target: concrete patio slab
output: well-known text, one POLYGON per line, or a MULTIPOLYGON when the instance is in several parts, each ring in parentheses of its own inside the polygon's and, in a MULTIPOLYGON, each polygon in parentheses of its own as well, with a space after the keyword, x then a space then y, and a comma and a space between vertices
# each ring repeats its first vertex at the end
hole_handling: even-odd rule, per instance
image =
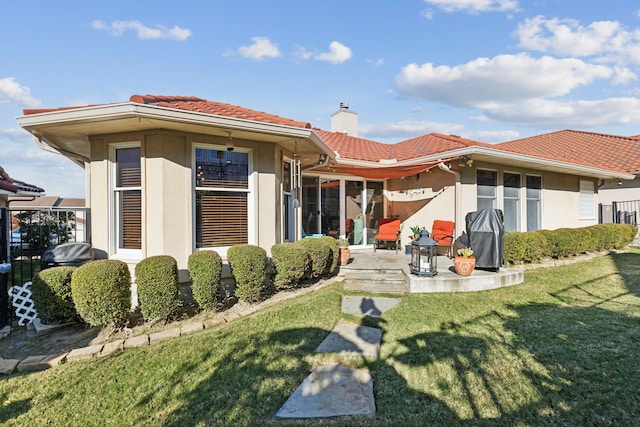
POLYGON ((368 369, 357 369, 335 364, 331 364, 318 367, 308 376, 289 398, 276 414, 276 418, 316 418, 355 415, 375 415, 375 403, 373 391, 373 382, 368 369))
POLYGON ((352 323, 340 321, 334 329, 316 349, 316 353, 335 353, 343 355, 350 355, 370 357, 378 358, 382 334, 382 330, 372 327, 362 326, 352 323))
POLYGON ((342 303, 342 310, 344 313, 355 314, 361 314, 373 317, 379 317, 387 311, 395 307, 401 300, 398 298, 372 297, 354 296, 343 296, 342 303))

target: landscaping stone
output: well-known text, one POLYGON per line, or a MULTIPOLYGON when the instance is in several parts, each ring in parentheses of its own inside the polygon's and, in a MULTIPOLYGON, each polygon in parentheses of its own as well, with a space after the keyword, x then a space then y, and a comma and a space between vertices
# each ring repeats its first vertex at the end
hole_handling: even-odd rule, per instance
POLYGON ((224 317, 224 316, 220 315, 216 315, 215 317, 208 319, 206 319, 203 323, 205 328, 208 328, 223 324, 227 322, 224 317))
POLYGON ((123 351, 124 349, 124 344, 125 340, 120 340, 111 342, 105 344, 100 354, 100 356, 105 356, 114 353, 118 351, 123 351))
POLYGON ((149 334, 149 343, 154 344, 161 341, 172 338, 179 337, 181 329, 178 326, 173 328, 169 329, 158 332, 156 332, 149 334))
POLYGON ((0 339, 2 339, 9 335, 11 332, 11 328, 10 326, 6 326, 1 329, 0 330, 0 339))
POLYGON ((316 349, 316 353, 335 353, 345 355, 367 356, 377 358, 379 354, 380 343, 383 331, 377 328, 362 326, 352 323, 340 321, 334 329, 316 349))
POLYGON ((398 298, 370 297, 354 296, 343 296, 342 303, 342 311, 346 313, 355 314, 361 314, 373 317, 380 317, 385 312, 395 307, 401 300, 398 298))
POLYGON ((103 344, 96 345, 90 346, 85 347, 77 348, 68 353, 67 357, 67 361, 70 362, 95 358, 99 356, 103 348, 103 344))
POLYGON ((62 353, 64 354, 46 355, 37 355, 28 357, 17 364, 17 370, 20 372, 28 372, 45 370, 51 367, 60 365, 65 359, 68 353, 62 353))
POLYGON ((14 359, 6 359, 0 358, 0 374, 7 375, 13 373, 17 366, 20 362, 20 360, 14 359))
POLYGON ((68 326, 75 324, 75 322, 70 322, 62 324, 55 324, 53 325, 49 324, 45 324, 36 316, 31 322, 36 334, 36 336, 40 336, 45 335, 68 326))
POLYGON ((194 321, 190 322, 187 322, 181 325, 180 331, 181 335, 185 335, 200 331, 204 329, 204 325, 202 321, 194 321))
POLYGON ((318 367, 308 376, 289 398, 276 414, 276 418, 312 418, 354 415, 376 415, 375 403, 372 377, 367 369, 357 369, 335 364, 331 364, 318 367))
POLYGON ((124 348, 141 347, 148 346, 149 344, 149 336, 145 334, 146 335, 135 336, 127 338, 124 342, 124 348))

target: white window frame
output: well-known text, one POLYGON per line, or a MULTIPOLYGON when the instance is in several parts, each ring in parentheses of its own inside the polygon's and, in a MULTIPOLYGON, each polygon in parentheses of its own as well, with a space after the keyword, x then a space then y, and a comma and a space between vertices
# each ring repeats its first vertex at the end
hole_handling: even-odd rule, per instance
POLYGON ((590 220, 595 219, 596 213, 596 203, 595 182, 592 180, 585 180, 581 179, 579 183, 579 219, 584 220, 590 220))
POLYGON ((214 250, 223 257, 226 257, 227 251, 232 246, 212 247, 205 247, 197 248, 196 243, 197 225, 196 192, 201 191, 232 192, 236 193, 243 192, 247 193, 247 206, 248 244, 256 244, 256 204, 256 198, 255 185, 256 173, 253 168, 253 150, 248 148, 238 147, 233 148, 235 152, 247 153, 248 157, 248 189, 213 187, 196 187, 196 149, 227 151, 226 145, 217 145, 201 143, 192 143, 192 163, 191 167, 192 173, 192 182, 191 186, 192 198, 192 251, 209 250, 214 250))
POLYGON ((497 170, 491 169, 478 168, 475 173, 476 189, 476 208, 479 209, 477 201, 480 199, 489 199, 493 200, 493 208, 499 208, 499 192, 500 184, 499 179, 500 175, 497 170), (478 172, 482 171, 487 172, 491 172, 495 174, 495 187, 494 185, 495 192, 492 198, 484 196, 480 196, 478 193, 478 186, 479 188, 478 179, 478 172))
POLYGON ((543 187, 544 189, 543 177, 540 175, 530 174, 526 174, 525 177, 524 187, 525 187, 525 197, 526 227, 525 231, 535 231, 543 229, 543 214, 542 216, 543 208, 543 187), (538 217, 537 215, 536 221, 538 224, 538 228, 535 230, 529 230, 528 223, 529 225, 529 207, 528 205, 530 200, 538 202, 539 208, 538 217), (535 199, 533 198, 529 198, 528 193, 529 189, 526 182, 528 177, 532 177, 539 178, 540 182, 540 189, 535 189, 539 191, 539 197, 535 199))
POLYGON ((508 200, 516 200, 516 230, 507 230, 510 231, 522 231, 522 175, 520 172, 504 171, 502 173, 503 182, 502 197, 502 207, 505 218, 507 215, 505 201, 508 200), (506 183, 505 176, 507 174, 513 175, 519 177, 519 187, 517 187, 517 198, 506 196, 506 188, 515 188, 513 187, 508 187, 504 184, 506 183))
POLYGON ((114 258, 121 259, 142 259, 143 253, 145 228, 144 213, 144 198, 142 189, 145 175, 142 149, 140 141, 131 141, 127 142, 115 143, 109 145, 109 159, 110 163, 109 174, 109 191, 110 195, 109 200, 109 218, 110 253, 114 258), (130 249, 120 248, 120 223, 118 194, 126 190, 141 190, 141 207, 142 205, 141 232, 142 240, 140 249, 130 249), (141 152, 140 157, 141 179, 141 186, 137 187, 117 187, 117 172, 116 153, 118 149, 140 148, 141 152))

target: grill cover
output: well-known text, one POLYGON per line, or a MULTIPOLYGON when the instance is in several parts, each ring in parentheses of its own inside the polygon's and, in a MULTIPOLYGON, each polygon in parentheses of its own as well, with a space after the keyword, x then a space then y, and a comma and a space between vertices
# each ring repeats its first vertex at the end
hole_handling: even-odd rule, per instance
POLYGON ((503 212, 498 209, 484 209, 477 211, 468 213, 465 219, 469 245, 473 250, 473 254, 476 259, 476 267, 483 269, 491 269, 496 270, 500 268, 503 264, 504 225, 503 218, 503 212))
POLYGON ((93 249, 89 243, 64 243, 46 249, 41 258, 41 269, 57 266, 79 266, 95 259, 95 255, 93 249))

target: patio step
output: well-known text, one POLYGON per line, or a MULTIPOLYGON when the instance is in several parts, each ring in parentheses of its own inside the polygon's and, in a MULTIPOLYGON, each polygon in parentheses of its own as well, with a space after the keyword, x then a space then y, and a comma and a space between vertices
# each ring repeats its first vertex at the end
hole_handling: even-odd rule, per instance
POLYGON ((344 272, 344 289, 350 291, 361 291, 383 293, 402 293, 410 291, 403 270, 383 269, 377 269, 375 270, 357 270, 344 272))

